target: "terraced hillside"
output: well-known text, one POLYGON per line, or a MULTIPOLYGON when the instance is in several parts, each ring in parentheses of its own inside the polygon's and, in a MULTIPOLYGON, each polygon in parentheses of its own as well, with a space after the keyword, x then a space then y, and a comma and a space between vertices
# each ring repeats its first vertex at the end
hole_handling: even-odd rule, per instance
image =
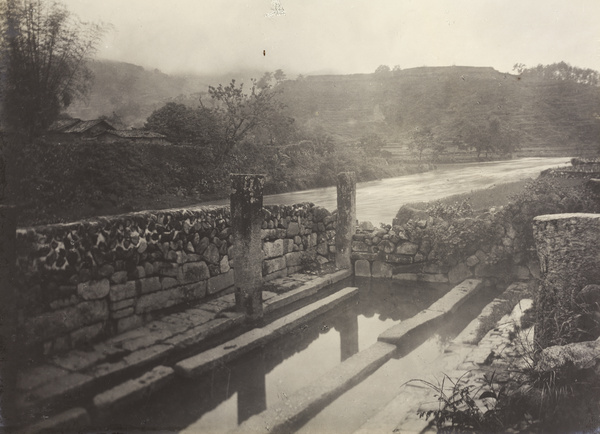
POLYGON ((600 136, 600 88, 566 81, 546 80, 500 73, 491 68, 461 67, 424 67, 405 70, 392 74, 361 74, 341 76, 314 76, 299 80, 286 82, 284 96, 290 112, 300 124, 322 127, 328 132, 350 141, 367 133, 378 133, 390 142, 402 145, 410 140, 410 136, 416 128, 431 127, 437 140, 450 144, 457 142, 464 124, 484 125, 496 117, 504 127, 516 134, 519 145, 524 149, 598 146, 600 136))

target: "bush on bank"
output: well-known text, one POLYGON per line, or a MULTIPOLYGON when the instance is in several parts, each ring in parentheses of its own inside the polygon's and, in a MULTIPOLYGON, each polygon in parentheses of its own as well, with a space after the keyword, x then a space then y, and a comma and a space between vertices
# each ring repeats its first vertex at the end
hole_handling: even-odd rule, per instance
POLYGON ((7 186, 7 200, 20 205, 18 226, 71 221, 99 215, 118 214, 132 211, 181 207, 208 200, 227 197, 229 193, 229 173, 261 173, 266 175, 265 194, 276 193, 335 185, 337 174, 342 171, 356 171, 358 181, 365 181, 417 172, 427 169, 401 164, 388 164, 387 160, 359 148, 335 144, 323 147, 307 141, 285 147, 246 145, 234 150, 226 162, 218 162, 209 147, 131 143, 127 141, 112 143, 85 141, 61 143, 40 140, 33 143, 8 143, 5 150, 7 186))

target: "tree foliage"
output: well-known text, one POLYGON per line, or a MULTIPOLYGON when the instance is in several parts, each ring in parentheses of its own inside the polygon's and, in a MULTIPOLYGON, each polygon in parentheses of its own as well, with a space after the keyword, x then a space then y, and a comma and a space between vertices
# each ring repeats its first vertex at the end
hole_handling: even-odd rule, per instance
POLYGON ((563 81, 571 81, 580 84, 595 86, 600 86, 600 72, 594 70, 589 68, 583 68, 575 67, 563 61, 547 65, 538 64, 536 67, 528 67, 522 63, 517 63, 513 66, 513 70, 520 75, 563 81))
POLYGON ((92 77, 86 63, 94 53, 106 27, 101 25, 82 22, 70 13, 63 4, 39 0, 8 0, 1 5, 0 38, 2 57, 4 112, 5 121, 12 130, 26 134, 31 137, 43 132, 57 117, 61 110, 69 106, 74 99, 84 96, 89 87, 92 77))
MULTIPOLYGON (((254 142, 265 141, 272 145, 279 139, 285 140, 293 130, 293 119, 282 114, 285 106, 278 98, 281 91, 280 83, 285 79, 285 74, 280 69, 273 73, 267 73, 259 80, 251 80, 252 85, 248 94, 244 90, 244 84, 237 85, 234 79, 226 86, 220 84, 216 87, 210 86, 208 92, 214 105, 210 110, 220 129, 220 137, 219 154, 223 158, 229 155, 236 146, 246 140, 254 142), (274 79, 276 84, 271 84, 274 79)), ((206 108, 201 100, 201 108, 206 108)))
POLYGON ((486 159, 490 154, 505 155, 509 155, 518 147, 515 134, 502 124, 499 119, 495 117, 486 121, 475 122, 471 121, 463 122, 458 126, 459 135, 456 139, 458 146, 466 149, 470 149, 474 151, 479 159, 484 155, 486 159))
POLYGON ((200 145, 202 146, 211 145, 220 141, 218 125, 216 125, 216 120, 211 111, 205 108, 192 108, 180 103, 170 102, 156 110, 148 117, 144 127, 148 130, 154 131, 165 135, 171 142, 179 144, 200 145))
POLYGON ((436 141, 432 129, 429 127, 417 127, 412 134, 412 140, 409 144, 410 151, 417 156, 419 162, 422 162, 424 154, 430 154, 431 160, 435 160, 439 154, 441 154, 444 150, 444 146, 437 142, 436 141))

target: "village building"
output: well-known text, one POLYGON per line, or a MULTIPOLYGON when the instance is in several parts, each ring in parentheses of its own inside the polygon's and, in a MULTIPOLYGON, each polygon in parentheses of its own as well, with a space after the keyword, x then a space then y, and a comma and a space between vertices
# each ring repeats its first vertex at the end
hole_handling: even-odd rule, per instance
POLYGON ((164 135, 155 132, 143 130, 107 130, 97 135, 96 140, 109 143, 126 140, 136 143, 153 144, 162 144, 166 145, 170 144, 164 135))

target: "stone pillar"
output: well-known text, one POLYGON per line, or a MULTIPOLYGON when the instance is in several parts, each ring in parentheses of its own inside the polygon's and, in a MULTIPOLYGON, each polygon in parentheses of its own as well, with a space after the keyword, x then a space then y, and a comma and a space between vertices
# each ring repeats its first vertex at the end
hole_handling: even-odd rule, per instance
POLYGON ((245 313, 249 319, 254 320, 262 317, 262 261, 263 257, 261 237, 261 230, 263 219, 262 209, 263 199, 264 175, 232 174, 231 179, 232 190, 230 197, 233 240, 234 275, 236 306, 237 310, 245 313))
POLYGON ((540 263, 541 283, 536 294, 536 322, 535 339, 537 344, 544 348, 551 345, 561 345, 577 339, 582 310, 578 307, 576 296, 587 284, 600 284, 600 214, 573 214, 542 215, 534 218, 533 229, 537 252, 540 263))
POLYGON ((358 329, 358 316, 347 314, 350 316, 346 316, 336 325, 336 329, 340 332, 340 360, 342 362, 355 354, 359 352, 358 329))
POLYGON ((336 267, 339 269, 350 269, 352 265, 351 262, 351 252, 352 238, 356 229, 356 178, 354 172, 343 172, 338 174, 337 191, 337 218, 335 242, 336 250, 336 267))
POLYGON ((242 423, 253 415, 258 414, 266 410, 267 406, 266 401, 266 369, 264 357, 264 350, 259 349, 257 353, 249 356, 244 364, 245 368, 243 374, 243 378, 240 378, 238 389, 237 391, 238 395, 237 405, 238 409, 238 425, 242 423))
POLYGON ((16 386, 18 355, 16 336, 16 324, 17 314, 15 281, 13 280, 16 257, 15 251, 16 229, 16 215, 14 207, 0 204, 0 301, 0 318, 0 334, 5 346, 0 352, 5 362, 0 364, 0 376, 3 380, 4 392, 1 396, 0 404, 4 411, 5 422, 8 427, 16 422, 16 413, 14 403, 14 393, 16 386))

